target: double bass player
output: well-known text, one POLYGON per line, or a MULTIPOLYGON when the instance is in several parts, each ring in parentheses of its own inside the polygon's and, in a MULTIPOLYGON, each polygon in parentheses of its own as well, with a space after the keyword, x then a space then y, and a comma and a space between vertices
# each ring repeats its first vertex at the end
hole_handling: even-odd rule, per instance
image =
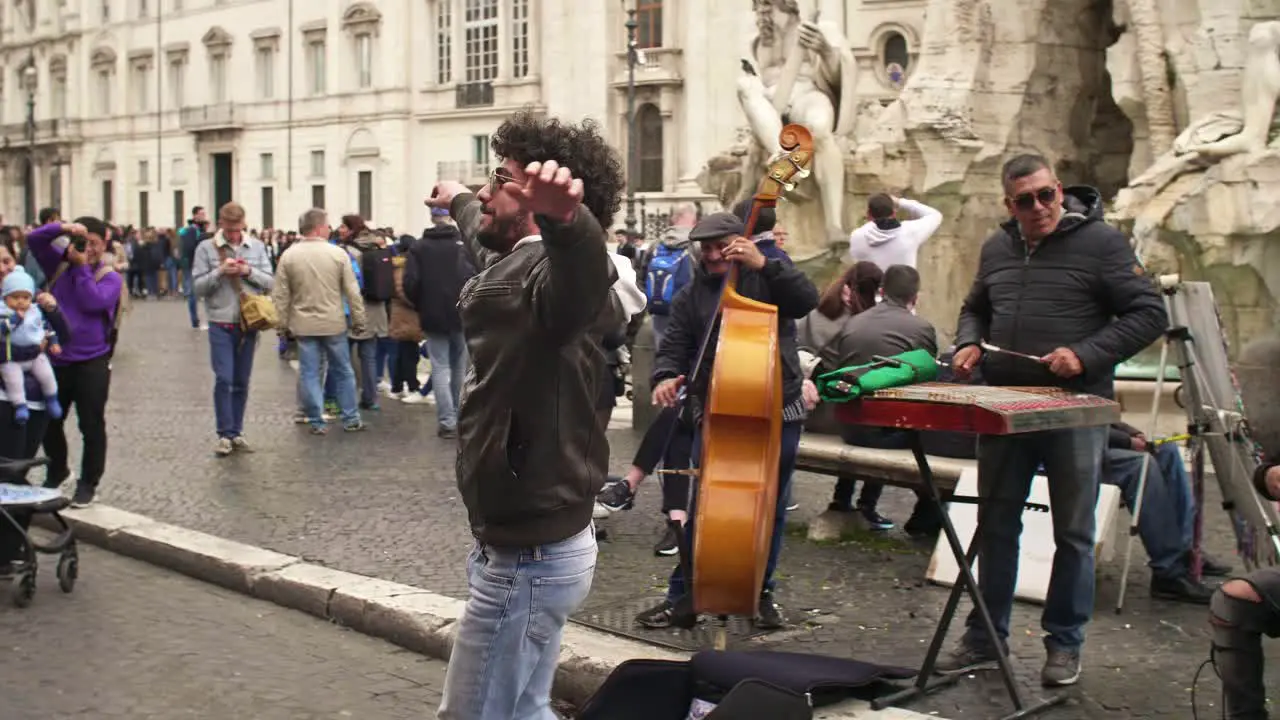
MULTIPOLYGON (((710 368, 714 362, 718 329, 718 312, 723 282, 733 264, 738 266, 737 292, 747 298, 776 306, 780 320, 787 326, 807 315, 818 304, 818 290, 800 270, 778 259, 767 259, 748 237, 742 219, 723 211, 701 219, 690 233, 698 261, 693 280, 674 297, 666 333, 656 355, 652 379, 654 404, 674 408, 687 377, 698 378, 685 390, 695 428, 693 459, 701 457, 701 418, 709 387, 710 368), (695 367, 703 342, 714 323, 699 373, 695 367)), ((781 455, 778 467, 776 515, 755 621, 759 629, 774 629, 782 626, 782 619, 773 598, 773 574, 780 552, 785 524, 787 488, 792 478, 804 417, 817 400, 817 391, 801 372, 794 328, 779 332, 778 352, 782 366, 782 404, 776 409, 782 418, 781 455)), ((691 625, 695 620, 684 571, 678 564, 671 574, 665 601, 635 617, 639 625, 653 629, 691 625)), ((685 529, 691 548, 696 531, 693 512, 685 529)))

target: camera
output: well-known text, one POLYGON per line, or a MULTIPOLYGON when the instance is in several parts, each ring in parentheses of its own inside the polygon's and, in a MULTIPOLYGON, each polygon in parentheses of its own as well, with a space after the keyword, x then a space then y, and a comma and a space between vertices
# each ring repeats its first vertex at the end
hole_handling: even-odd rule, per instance
POLYGON ((87 239, 82 236, 70 236, 70 245, 75 248, 79 252, 85 252, 87 245, 87 239))

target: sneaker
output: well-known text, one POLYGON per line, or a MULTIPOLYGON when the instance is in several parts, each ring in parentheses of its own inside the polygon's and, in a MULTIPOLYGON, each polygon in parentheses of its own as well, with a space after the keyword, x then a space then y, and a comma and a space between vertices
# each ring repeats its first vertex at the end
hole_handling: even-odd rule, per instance
POLYGON ((679 536, 681 525, 677 522, 668 522, 665 530, 661 538, 654 546, 654 554, 657 556, 673 556, 679 553, 679 536))
POLYGON ((886 531, 894 528, 894 522, 881 515, 873 508, 860 506, 857 510, 871 530, 886 531))
POLYGON ((977 670, 991 669, 997 666, 998 659, 994 649, 989 647, 975 648, 962 641, 954 650, 939 657, 935 666, 935 672, 945 675, 964 673, 977 670))
POLYGON ((225 457, 230 455, 234 450, 231 438, 219 438, 215 446, 215 455, 219 457, 225 457))
POLYGON ((386 393, 390 391, 391 385, 388 381, 380 381, 377 385, 377 390, 381 392, 386 393))
POLYGON ((784 621, 774 600, 772 591, 766 590, 760 594, 757 614, 753 621, 756 628, 762 630, 775 630, 784 627, 784 621))
POLYGON ((427 402, 427 398, 418 393, 408 392, 401 398, 401 402, 408 404, 419 404, 427 402))
POLYGON ((453 439, 457 437, 457 432, 456 428, 448 427, 443 425, 439 425, 437 433, 438 437, 445 439, 453 439))
POLYGON ((628 483, 623 480, 618 480, 605 486, 597 496, 596 503, 611 512, 630 510, 634 505, 634 495, 628 483))
POLYGON ((294 413, 292 417, 292 423, 301 425, 308 424, 310 421, 307 415, 304 411, 299 410, 294 413))
POLYGON ((318 436, 323 436, 328 434, 328 427, 322 423, 317 425, 312 425, 309 430, 310 434, 318 436))
POLYGON ((235 436, 231 441, 232 446, 235 451, 243 453, 253 453, 254 449, 247 442, 243 436, 235 436))
POLYGON ((343 426, 344 432, 358 432, 366 430, 368 426, 360 420, 357 420, 353 422, 343 426))
POLYGON ((361 402, 358 406, 360 410, 369 411, 380 411, 381 409, 380 405, 375 402, 368 402, 370 403, 361 402))
POLYGON ((86 485, 79 485, 76 489, 71 502, 71 508, 88 508, 94 501, 96 493, 94 488, 86 485))
POLYGON ((785 509, 789 512, 795 511, 799 509, 800 505, 798 502, 793 501, 788 504, 785 509))
POLYGON ((1188 575, 1173 577, 1152 577, 1150 588, 1152 598, 1199 605, 1208 605, 1214 591, 1201 583, 1193 582, 1188 575))
POLYGON ((684 602, 677 605, 665 599, 662 603, 639 614, 635 618, 636 623, 647 629, 665 629, 674 627, 688 629, 694 627, 697 623, 697 615, 684 602))
POLYGON ((1081 671, 1081 660, 1079 652, 1060 649, 1049 649, 1047 658, 1041 673, 1041 682, 1044 687, 1059 687, 1073 685, 1078 681, 1081 671))

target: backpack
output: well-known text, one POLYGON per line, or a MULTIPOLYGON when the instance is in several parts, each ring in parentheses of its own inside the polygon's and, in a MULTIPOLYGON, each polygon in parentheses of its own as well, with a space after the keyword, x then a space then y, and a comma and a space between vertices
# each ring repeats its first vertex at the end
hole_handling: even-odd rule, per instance
POLYGON ((361 255, 360 270, 362 278, 362 288, 364 298, 376 302, 387 302, 393 298, 395 289, 394 274, 394 267, 391 261, 394 254, 390 248, 377 248, 363 251, 361 255))
MULTIPOLYGON (((117 343, 119 331, 124 317, 131 309, 130 298, 124 283, 122 282, 114 313, 108 326, 106 335, 109 347, 108 358, 112 357, 117 343)), ((95 283, 99 282, 109 273, 115 272, 110 255, 107 255, 93 275, 95 283)), ((70 267, 70 263, 64 261, 58 265, 53 276, 48 283, 47 289, 51 292, 55 283, 70 267)))
POLYGON ((645 294, 648 300, 648 310, 651 315, 668 315, 674 297, 679 290, 690 281, 692 273, 692 259, 687 248, 675 248, 659 244, 650 260, 647 268, 645 280, 645 294))

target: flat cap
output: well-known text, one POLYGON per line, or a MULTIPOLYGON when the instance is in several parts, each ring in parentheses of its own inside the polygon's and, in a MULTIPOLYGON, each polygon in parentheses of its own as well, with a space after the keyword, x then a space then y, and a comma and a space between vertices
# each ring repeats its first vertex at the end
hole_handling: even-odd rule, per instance
POLYGON ((731 213, 725 212, 718 212, 706 216, 699 220, 689 234, 689 240, 698 242, 718 239, 733 235, 742 236, 745 232, 745 226, 739 218, 731 213))

